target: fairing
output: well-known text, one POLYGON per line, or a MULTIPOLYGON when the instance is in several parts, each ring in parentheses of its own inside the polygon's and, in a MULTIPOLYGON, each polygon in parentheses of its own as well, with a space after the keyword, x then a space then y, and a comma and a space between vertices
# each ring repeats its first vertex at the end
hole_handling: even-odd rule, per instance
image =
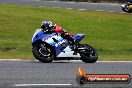
MULTIPOLYGON (((77 55, 72 54, 75 52, 73 51, 72 50, 68 44, 68 40, 65 39, 61 37, 59 33, 45 34, 43 33, 41 29, 38 29, 34 34, 32 39, 32 43, 34 43, 38 41, 39 40, 43 41, 43 42, 48 44, 54 47, 55 47, 55 51, 57 59, 59 57, 80 57, 80 55, 78 52, 77 55), (66 44, 65 50, 64 48, 62 51, 62 45, 63 43, 66 44)), ((84 38, 84 34, 76 34, 72 36, 74 37, 73 38, 79 41, 80 41, 84 38)))
POLYGON ((73 37, 75 39, 78 41, 80 41, 86 36, 83 34, 74 34, 73 37))

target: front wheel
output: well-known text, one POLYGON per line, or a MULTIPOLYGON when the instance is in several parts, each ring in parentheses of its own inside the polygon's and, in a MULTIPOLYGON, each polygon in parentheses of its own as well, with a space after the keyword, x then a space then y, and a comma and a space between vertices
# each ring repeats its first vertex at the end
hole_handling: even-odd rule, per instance
POLYGON ((43 45, 43 47, 39 46, 35 46, 32 48, 32 52, 35 58, 40 61, 44 63, 51 63, 52 62, 54 58, 54 54, 52 49, 47 47, 43 45))
POLYGON ((85 44, 84 43, 84 48, 86 48, 85 52, 81 54, 81 58, 80 58, 83 62, 88 63, 93 63, 97 61, 98 57, 98 55, 95 49, 89 45, 85 44))

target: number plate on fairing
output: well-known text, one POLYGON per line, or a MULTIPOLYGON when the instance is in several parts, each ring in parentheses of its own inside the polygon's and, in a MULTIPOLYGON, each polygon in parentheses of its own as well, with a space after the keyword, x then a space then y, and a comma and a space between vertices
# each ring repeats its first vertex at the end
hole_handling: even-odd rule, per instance
POLYGON ((76 54, 78 55, 73 55, 74 51, 73 52, 69 46, 68 46, 63 50, 64 51, 60 53, 57 57, 79 57, 80 58, 81 57, 79 53, 76 54))

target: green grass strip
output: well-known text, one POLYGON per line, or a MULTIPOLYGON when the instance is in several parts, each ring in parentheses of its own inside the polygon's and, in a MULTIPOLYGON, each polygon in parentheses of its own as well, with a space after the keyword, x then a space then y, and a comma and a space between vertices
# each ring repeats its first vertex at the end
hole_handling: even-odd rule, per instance
POLYGON ((96 48, 99 54, 99 60, 132 60, 132 15, 130 14, 118 13, 107 12, 87 11, 89 10, 84 11, 74 10, 70 10, 59 8, 50 8, 46 7, 28 6, 16 5, 4 4, 0 4, 0 58, 9 58, 30 59, 34 59, 34 58, 31 51, 31 39, 33 34, 36 29, 41 27, 40 26, 41 22, 45 20, 50 20, 61 25, 66 30, 74 34, 75 33, 82 33, 86 34, 86 36, 82 42, 82 43, 86 43, 91 45, 95 48, 96 48))

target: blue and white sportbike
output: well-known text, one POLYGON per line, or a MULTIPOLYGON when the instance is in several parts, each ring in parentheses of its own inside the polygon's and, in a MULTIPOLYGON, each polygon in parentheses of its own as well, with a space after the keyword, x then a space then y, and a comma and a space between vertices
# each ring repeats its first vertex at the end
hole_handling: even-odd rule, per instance
MULTIPOLYGON (((85 44, 81 44, 81 42, 75 49, 75 45, 73 45, 66 39, 65 39, 58 33, 47 34, 43 33, 42 29, 38 29, 34 34, 32 40, 32 52, 35 58, 40 61, 44 63, 49 63, 53 61, 54 60, 79 60, 79 59, 86 63, 93 63, 97 61, 98 57, 98 55, 95 49, 89 45, 85 44)), ((84 37, 86 35, 82 34, 75 34, 71 36, 73 37, 73 38, 80 42, 84 37)))

